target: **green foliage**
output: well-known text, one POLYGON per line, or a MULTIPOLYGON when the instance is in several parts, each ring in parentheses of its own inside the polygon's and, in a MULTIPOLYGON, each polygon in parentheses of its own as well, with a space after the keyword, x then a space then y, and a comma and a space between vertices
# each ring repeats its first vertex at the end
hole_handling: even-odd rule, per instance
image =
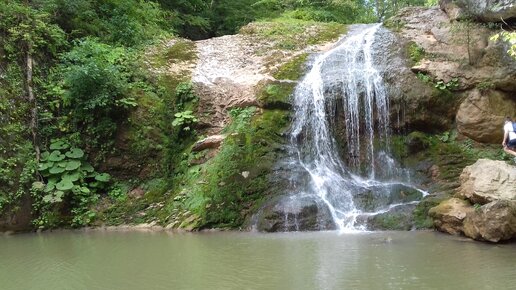
POLYGON ((70 210, 73 216, 71 223, 72 226, 81 226, 90 224, 95 217, 95 213, 89 208, 94 205, 98 198, 98 193, 102 190, 106 189, 107 185, 111 178, 109 174, 105 173, 97 173, 91 165, 86 161, 86 157, 83 150, 71 146, 66 140, 53 140, 49 147, 50 151, 43 152, 41 156, 41 161, 37 169, 44 178, 44 182, 34 182, 32 188, 34 203, 34 209, 39 215, 34 221, 35 225, 40 228, 52 227, 54 226, 48 216, 68 202, 71 206, 70 210))
POLYGON ((413 63, 419 63, 419 61, 425 57, 425 51, 422 47, 418 46, 415 42, 411 42, 408 48, 409 56, 413 63))
POLYGON ((486 80, 481 82, 475 87, 481 91, 485 91, 489 90, 494 89, 495 86, 494 85, 490 80, 486 80))
POLYGON ((192 111, 182 111, 184 112, 179 112, 174 114, 175 119, 173 120, 172 124, 174 127, 178 127, 182 130, 186 131, 190 131, 191 130, 190 126, 198 122, 198 119, 194 116, 192 111))
POLYGON ((504 41, 506 42, 508 47, 507 54, 516 59, 516 32, 512 31, 503 31, 492 36, 490 39, 494 41, 504 41))
POLYGON ((115 47, 100 43, 94 39, 88 38, 78 42, 71 51, 63 55, 62 62, 54 76, 56 79, 62 78, 62 82, 51 84, 53 91, 61 92, 60 99, 62 105, 59 109, 60 117, 63 125, 60 129, 65 132, 83 132, 94 146, 102 146, 106 140, 111 140, 113 134, 117 127, 117 122, 122 117, 127 114, 129 110, 137 105, 136 100, 131 93, 140 83, 132 81, 134 74, 131 70, 132 54, 122 47, 115 47))
POLYGON ((195 167, 189 168, 187 176, 192 176, 183 188, 184 196, 180 196, 173 203, 178 207, 185 207, 192 215, 198 226, 207 225, 225 227, 233 227, 241 225, 248 211, 255 203, 273 190, 269 186, 268 180, 272 165, 277 159, 277 152, 273 149, 284 141, 280 134, 288 124, 288 113, 280 110, 265 110, 262 115, 256 115, 257 111, 254 107, 234 109, 230 111, 232 123, 226 130, 227 136, 218 154, 199 169, 195 167))
POLYGON ((455 89, 458 88, 459 84, 458 82, 458 78, 453 78, 448 82, 444 82, 443 80, 439 80, 435 83, 434 87, 442 91, 446 91, 444 90, 450 91, 455 89))
POLYGON ((102 1, 80 0, 69 1, 63 0, 42 0, 41 6, 42 10, 54 17, 54 21, 73 39, 77 39, 90 36, 98 37, 101 41, 116 45, 133 46, 150 42, 162 35, 166 35, 170 26, 167 22, 169 21, 171 16, 168 12, 161 9, 159 5, 151 1, 127 0, 106 0, 102 1))
POLYGON ((299 80, 304 73, 305 64, 308 58, 308 54, 304 53, 295 57, 291 60, 285 64, 280 67, 273 75, 277 80, 291 80, 295 81, 299 80))

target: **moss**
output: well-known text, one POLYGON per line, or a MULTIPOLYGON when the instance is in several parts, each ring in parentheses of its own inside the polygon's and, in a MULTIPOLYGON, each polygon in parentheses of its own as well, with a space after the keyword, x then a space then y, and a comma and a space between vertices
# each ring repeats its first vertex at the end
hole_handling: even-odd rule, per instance
POLYGON ((189 40, 183 39, 177 39, 173 45, 169 46, 165 44, 158 45, 155 49, 156 52, 152 54, 150 59, 154 67, 160 67, 175 63, 193 61, 197 59, 196 47, 194 42, 189 40))
POLYGON ((428 212, 432 207, 439 205, 441 201, 445 200, 448 197, 444 196, 438 197, 428 197, 422 200, 416 207, 413 213, 414 223, 416 229, 428 229, 433 227, 433 220, 429 217, 428 212))
POLYGON ((280 67, 277 72, 273 74, 274 78, 281 80, 289 80, 296 81, 300 79, 304 73, 305 65, 308 55, 307 53, 304 53, 295 57, 291 60, 285 64, 280 67))
POLYGON ((291 83, 279 82, 277 81, 272 83, 265 86, 258 95, 258 100, 263 108, 274 108, 287 109, 291 107, 290 101, 291 95, 295 87, 295 83, 291 83))
POLYGON ((271 21, 255 22, 243 27, 239 33, 259 36, 273 43, 274 47, 288 50, 301 49, 309 45, 317 44, 327 42, 335 39, 346 32, 347 28, 345 25, 333 22, 329 23, 325 23, 312 21, 305 21, 297 19, 287 18, 278 18, 271 21))
POLYGON ((375 216, 371 221, 373 228, 381 230, 410 230, 412 227, 412 217, 404 213, 387 213, 381 214, 375 216))

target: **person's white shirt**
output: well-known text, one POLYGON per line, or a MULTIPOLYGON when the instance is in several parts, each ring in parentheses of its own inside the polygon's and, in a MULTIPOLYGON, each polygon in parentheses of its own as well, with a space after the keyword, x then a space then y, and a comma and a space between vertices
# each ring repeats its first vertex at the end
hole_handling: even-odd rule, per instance
POLYGON ((509 140, 511 140, 516 139, 516 134, 513 129, 513 126, 511 122, 507 122, 504 126, 504 135, 505 133, 505 132, 509 132, 509 140))

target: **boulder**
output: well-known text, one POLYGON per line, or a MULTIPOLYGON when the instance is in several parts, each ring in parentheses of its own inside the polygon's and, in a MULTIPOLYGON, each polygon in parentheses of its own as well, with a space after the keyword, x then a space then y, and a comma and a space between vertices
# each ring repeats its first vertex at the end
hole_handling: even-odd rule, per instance
POLYGON ((501 200, 497 200, 483 206, 473 211, 469 212, 464 220, 464 234, 472 239, 493 242, 497 242, 516 238, 516 201, 501 200))
POLYGON ((259 231, 275 232, 282 231, 307 231, 330 230, 336 229, 336 225, 333 221, 330 211, 324 203, 314 196, 297 197, 291 196, 284 196, 271 202, 263 208, 258 214, 258 219, 255 227, 259 231))
POLYGON ((516 167, 508 164, 502 161, 497 161, 484 159, 480 159, 475 164, 465 167, 460 177, 461 185, 457 192, 458 197, 469 199, 473 203, 484 204, 498 200, 503 200, 516 201, 516 167))
POLYGON ((226 136, 224 135, 213 135, 198 141, 193 145, 192 150, 193 151, 201 151, 205 149, 215 149, 219 148, 219 147, 226 136))
POLYGON ((451 19, 462 19, 470 17, 473 17, 481 21, 488 22, 497 22, 506 21, 512 18, 516 18, 516 5, 514 0, 440 0, 439 3, 441 9, 447 13, 451 19))
POLYGON ((474 208, 470 205, 468 201, 456 198, 452 198, 442 202, 437 206, 430 209, 428 213, 434 220, 434 226, 440 231, 448 233, 454 235, 458 235, 464 232, 463 225, 463 220, 466 218, 467 214, 474 211, 474 208))
POLYGON ((457 128, 460 133, 476 141, 484 143, 501 143, 503 136, 503 123, 506 116, 512 116, 516 115, 516 99, 512 98, 509 93, 505 93, 501 91, 490 90, 482 91, 474 88, 461 104, 456 116, 457 128))

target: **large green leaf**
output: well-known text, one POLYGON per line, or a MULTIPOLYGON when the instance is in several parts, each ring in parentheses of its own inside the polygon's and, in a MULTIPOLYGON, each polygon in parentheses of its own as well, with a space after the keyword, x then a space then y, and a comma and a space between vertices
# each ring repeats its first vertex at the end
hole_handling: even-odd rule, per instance
POLYGON ((94 171, 94 169, 91 164, 87 163, 88 162, 83 162, 81 168, 81 170, 85 171, 89 173, 95 172, 94 171))
POLYGON ((46 151, 42 153, 40 159, 42 161, 47 161, 47 160, 50 155, 51 154, 47 151, 46 151))
POLYGON ((62 152, 55 150, 49 156, 48 160, 53 162, 57 162, 62 161, 65 157, 66 156, 60 153, 62 152))
POLYGON ((67 173, 62 176, 62 180, 67 180, 71 182, 73 182, 78 181, 80 176, 79 172, 69 172, 71 173, 67 173))
POLYGON ((38 168, 39 171, 44 171, 54 166, 54 162, 45 162, 43 163, 39 163, 38 168))
POLYGON ((49 173, 52 174, 59 174, 64 172, 65 170, 65 168, 54 165, 51 169, 50 167, 49 173))
POLYGON ((110 175, 106 173, 101 173, 103 174, 98 174, 95 176, 95 180, 99 181, 100 182, 107 182, 109 181, 111 177, 110 175))
POLYGON ((73 184, 70 180, 66 180, 62 179, 59 183, 56 184, 56 189, 63 191, 66 191, 72 189, 74 185, 73 184))
POLYGON ((77 169, 81 166, 81 162, 77 160, 72 160, 68 161, 68 162, 66 166, 66 170, 68 171, 72 171, 77 169))
POLYGON ((82 150, 78 148, 73 148, 66 152, 66 155, 67 157, 76 159, 81 158, 85 155, 84 154, 83 150, 82 150))
POLYGON ((65 149, 69 148, 69 145, 66 143, 62 141, 55 141, 57 142, 53 142, 50 146, 50 149, 53 150, 58 150, 65 149))
POLYGON ((58 161, 57 166, 61 167, 66 168, 68 163, 66 160, 64 160, 59 162, 58 161))

